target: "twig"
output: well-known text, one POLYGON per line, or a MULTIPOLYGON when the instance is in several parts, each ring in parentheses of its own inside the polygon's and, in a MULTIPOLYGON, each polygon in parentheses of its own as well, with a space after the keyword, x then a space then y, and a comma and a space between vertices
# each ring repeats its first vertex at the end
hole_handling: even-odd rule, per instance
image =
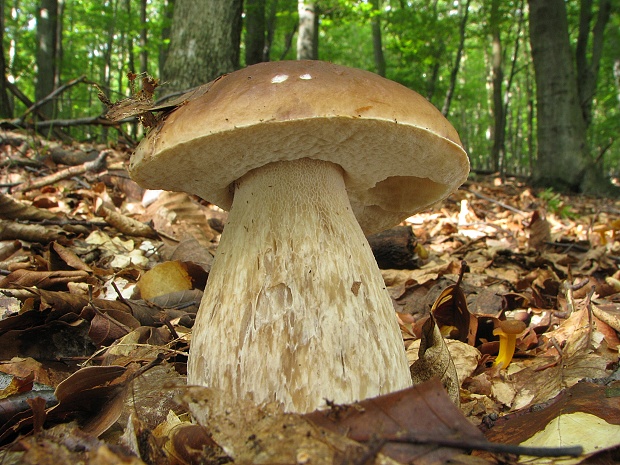
POLYGON ((526 217, 529 214, 526 212, 518 209, 507 204, 497 200, 475 191, 468 189, 464 188, 462 189, 480 198, 500 206, 503 208, 526 217))
POLYGON ((50 175, 39 178, 33 181, 23 183, 13 190, 16 192, 22 192, 46 186, 67 178, 77 175, 83 174, 88 171, 97 171, 105 165, 105 160, 111 151, 108 150, 103 150, 96 159, 77 166, 73 166, 59 171, 50 175))
MULTIPOLYGON (((445 447, 464 449, 469 449, 482 450, 490 452, 532 456, 537 457, 560 457, 567 456, 576 457, 583 454, 583 448, 579 446, 553 447, 531 447, 509 444, 496 443, 484 440, 466 439, 438 438, 425 438, 409 433, 398 433, 394 435, 379 436, 377 439, 383 439, 389 442, 416 444, 430 444, 445 447)), ((352 439, 363 442, 369 441, 374 438, 355 435, 352 439)))

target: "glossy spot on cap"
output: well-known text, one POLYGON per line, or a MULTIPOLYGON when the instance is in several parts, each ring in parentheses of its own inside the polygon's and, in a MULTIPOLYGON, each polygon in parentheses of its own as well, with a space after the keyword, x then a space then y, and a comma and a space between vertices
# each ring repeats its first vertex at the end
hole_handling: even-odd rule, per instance
POLYGON ((289 78, 289 76, 284 74, 281 74, 277 75, 272 78, 271 82, 275 84, 284 82, 285 81, 289 78))

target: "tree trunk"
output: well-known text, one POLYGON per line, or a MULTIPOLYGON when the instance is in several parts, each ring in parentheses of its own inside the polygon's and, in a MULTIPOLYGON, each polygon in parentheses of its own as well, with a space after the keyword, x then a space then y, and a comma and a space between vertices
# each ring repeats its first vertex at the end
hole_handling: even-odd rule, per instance
POLYGON ((460 67, 461 59, 463 51, 466 34, 466 27, 471 0, 466 0, 466 1, 460 26, 460 40, 454 64, 451 72, 449 88, 446 94, 443 106, 441 111, 444 116, 448 116, 451 103, 456 85, 457 78, 460 67))
POLYGON ((314 60, 318 59, 318 17, 316 13, 316 7, 315 2, 298 0, 298 7, 299 21, 297 47, 297 60, 307 59, 314 60))
POLYGON ((503 93, 502 89, 504 76, 503 72, 502 53, 499 6, 500 0, 493 0, 491 6, 490 20, 489 24, 491 32, 492 53, 491 57, 492 79, 492 95, 494 124, 493 131, 493 145, 491 150, 492 168, 496 172, 500 171, 501 160, 504 156, 505 146, 505 119, 503 103, 503 93))
POLYGON ((158 75, 163 77, 165 62, 168 55, 170 35, 171 35, 171 26, 173 18, 174 6, 174 0, 164 0, 163 5, 164 26, 163 26, 161 34, 161 40, 159 48, 158 65, 158 75))
MULTIPOLYGON (((37 76, 35 91, 35 100, 39 101, 49 94, 53 91, 56 78, 56 51, 58 0, 40 0, 37 10, 37 52, 36 56, 37 76)), ((47 116, 52 117, 54 113, 54 104, 51 102, 44 105, 41 109, 47 116)))
POLYGON ((586 126, 582 115, 569 39, 566 8, 564 0, 529 0, 530 14, 530 39, 536 84, 538 156, 534 176, 535 184, 560 190, 578 191, 581 184, 587 163, 586 126))
POLYGON ((374 56, 376 71, 378 75, 385 77, 386 73, 386 63, 383 51, 382 40, 380 8, 381 4, 381 0, 372 0, 373 14, 371 21, 372 25, 372 36, 374 56))
POLYGON ((265 41, 265 0, 245 0, 246 35, 245 42, 245 57, 246 65, 250 65, 264 61, 265 41))
POLYGON ((140 73, 147 73, 148 69, 148 51, 147 49, 148 41, 147 8, 147 0, 141 0, 140 5, 140 36, 139 40, 140 50, 140 73))
POLYGON ((278 0, 271 0, 270 5, 269 12, 266 19, 266 31, 265 46, 263 50, 263 61, 267 62, 270 61, 271 48, 272 46, 275 33, 276 25, 276 21, 278 10, 278 0))
POLYGON ((604 29, 610 17, 611 9, 611 4, 610 0, 600 0, 597 20, 591 32, 590 27, 593 16, 592 10, 593 4, 593 0, 581 0, 579 30, 576 50, 577 82, 579 95, 579 99, 586 127, 590 125, 592 121, 592 105, 597 83, 601 57, 602 58, 604 29), (587 55, 588 43, 592 31, 592 47, 591 56, 589 62, 587 55))
POLYGON ((620 109, 620 57, 616 57, 614 60, 613 70, 614 80, 615 84, 619 111, 620 109))
POLYGON ((167 58, 164 67, 163 80, 166 84, 166 93, 186 90, 210 81, 223 74, 231 72, 239 67, 240 39, 242 11, 242 0, 206 0, 199 2, 192 0, 176 0, 171 31, 171 40, 167 58))
POLYGON ((6 72, 6 67, 4 45, 4 20, 5 2, 4 0, 0 0, 0 70, 2 74, 0 77, 0 118, 13 118, 13 110, 11 102, 8 95, 6 72))

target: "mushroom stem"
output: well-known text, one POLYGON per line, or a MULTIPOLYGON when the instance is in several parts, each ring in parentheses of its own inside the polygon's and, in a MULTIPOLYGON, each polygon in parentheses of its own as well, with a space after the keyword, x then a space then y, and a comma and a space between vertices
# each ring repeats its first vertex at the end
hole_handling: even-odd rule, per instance
POLYGON ((500 346, 498 355, 495 360, 493 366, 498 366, 501 368, 507 368, 511 361, 515 352, 517 336, 523 332, 526 328, 525 323, 519 320, 505 320, 499 322, 499 326, 493 330, 493 334, 499 337, 500 346))
POLYGON ((411 379, 399 329, 390 298, 367 241, 352 211, 346 191, 341 168, 329 162, 305 159, 276 162, 251 171, 237 181, 233 204, 215 259, 193 331, 188 370, 188 382, 218 388, 235 397, 251 399, 258 403, 277 401, 288 411, 305 412, 324 407, 326 400, 347 403, 408 387, 411 379))

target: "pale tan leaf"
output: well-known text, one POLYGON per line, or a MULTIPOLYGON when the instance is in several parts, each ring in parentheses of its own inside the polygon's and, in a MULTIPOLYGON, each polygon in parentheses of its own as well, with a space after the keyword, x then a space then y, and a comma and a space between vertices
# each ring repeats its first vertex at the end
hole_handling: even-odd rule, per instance
POLYGON ((192 289, 192 280, 188 272, 187 266, 178 261, 169 261, 157 265, 145 273, 138 282, 138 286, 142 298, 146 300, 150 300, 156 297, 171 293, 192 289))

